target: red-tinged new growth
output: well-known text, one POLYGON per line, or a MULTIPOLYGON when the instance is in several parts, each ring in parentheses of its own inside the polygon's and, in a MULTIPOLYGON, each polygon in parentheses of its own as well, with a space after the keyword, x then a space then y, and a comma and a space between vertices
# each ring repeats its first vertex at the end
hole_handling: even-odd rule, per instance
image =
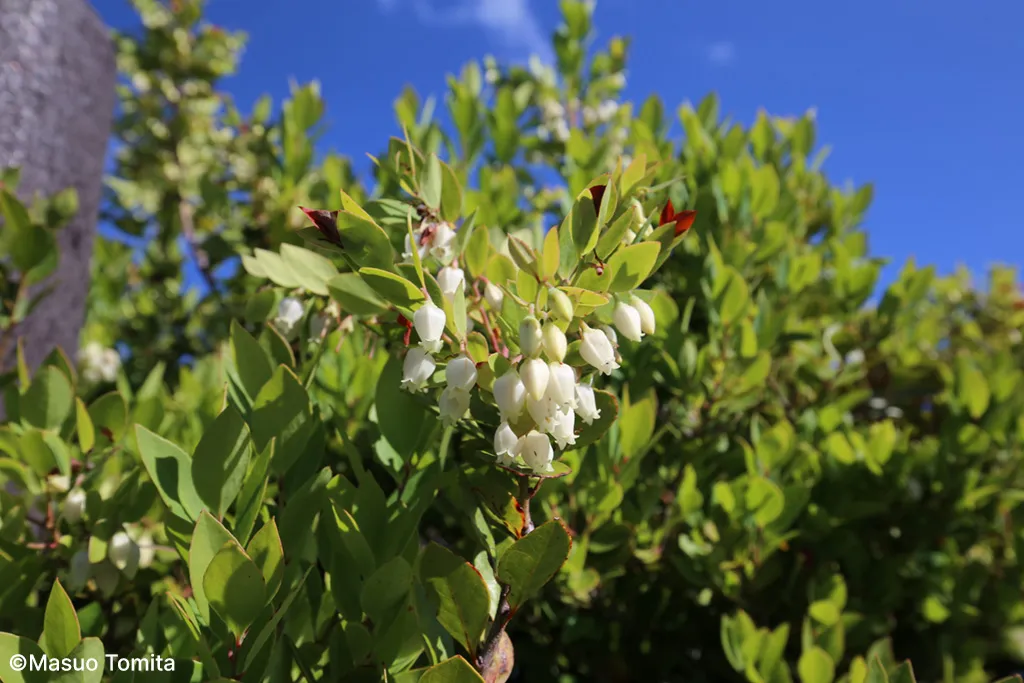
POLYGON ((334 211, 311 209, 299 206, 300 210, 310 219, 325 241, 338 247, 343 247, 337 224, 337 218, 340 211, 334 211))
POLYGON ((661 214, 660 218, 659 227, 671 223, 675 223, 674 235, 679 236, 685 234, 693 225, 696 215, 696 211, 690 210, 681 211, 677 213, 674 208, 671 200, 668 200, 661 214))

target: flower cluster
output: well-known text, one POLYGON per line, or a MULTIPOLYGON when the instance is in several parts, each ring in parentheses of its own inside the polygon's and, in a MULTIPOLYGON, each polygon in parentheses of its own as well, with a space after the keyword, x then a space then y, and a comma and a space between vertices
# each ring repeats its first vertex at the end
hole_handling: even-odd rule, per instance
POLYGON ((109 383, 114 382, 121 367, 121 360, 117 350, 110 348, 106 348, 95 342, 90 342, 84 348, 80 350, 77 356, 83 379, 92 384, 103 382, 109 383))

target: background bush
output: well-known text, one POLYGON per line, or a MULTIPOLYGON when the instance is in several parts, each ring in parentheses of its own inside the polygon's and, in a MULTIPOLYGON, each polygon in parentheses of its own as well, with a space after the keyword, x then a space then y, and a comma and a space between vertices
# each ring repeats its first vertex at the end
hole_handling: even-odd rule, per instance
MULTIPOLYGON (((573 474, 545 481, 531 500, 536 523, 559 517, 572 534, 572 550, 557 575, 509 624, 517 667, 512 680, 607 681, 861 681, 903 677, 895 661, 910 658, 918 680, 984 682, 1014 672, 1021 659, 1021 458, 1024 441, 1024 304, 1014 271, 993 269, 985 288, 908 263, 896 281, 874 299, 883 260, 871 255, 862 222, 873 190, 834 187, 820 169, 813 116, 787 120, 762 114, 749 129, 721 118, 715 95, 669 113, 660 99, 619 103, 628 43, 617 37, 597 51, 586 51, 591 17, 586 3, 567 1, 555 43, 557 69, 469 63, 445 93, 452 127, 441 127, 411 89, 395 100, 396 133, 425 155, 440 154, 463 188, 461 212, 487 235, 474 276, 487 272, 509 234, 540 250, 546 228, 561 223, 594 179, 635 162, 657 166, 640 201, 649 216, 671 205, 697 212, 689 234, 646 286, 659 324, 654 340, 619 346, 623 361, 608 387, 619 400, 618 421, 601 440, 563 455, 573 474), (683 136, 667 135, 672 117, 682 122, 683 136)), ((275 118, 269 98, 242 114, 218 86, 234 70, 244 38, 201 23, 201 4, 135 0, 145 30, 117 37, 121 83, 116 162, 103 216, 121 235, 98 240, 85 341, 119 349, 121 366, 105 372, 95 352, 77 363, 59 353, 30 379, 24 368, 9 369, 6 404, 13 423, 0 428, 1 472, 11 486, 0 496, 0 629, 37 639, 56 577, 68 591, 83 635, 101 638, 108 653, 149 652, 219 664, 249 680, 378 680, 361 655, 393 670, 426 664, 429 655, 405 663, 367 604, 348 605, 340 587, 356 559, 337 515, 347 507, 376 554, 402 553, 395 521, 411 519, 416 538, 438 542, 482 568, 523 531, 511 477, 479 463, 480 435, 409 422, 387 358, 401 348, 401 326, 368 319, 350 297, 301 272, 274 268, 311 227, 299 206, 340 210, 342 190, 385 228, 400 253, 407 219, 386 201, 402 192, 401 140, 391 141, 369 187, 362 187, 346 158, 313 154, 324 106, 315 83, 295 88, 275 118), (271 612, 286 616, 262 649, 233 639, 216 619, 189 624, 181 605, 195 598, 189 572, 189 537, 153 484, 140 434, 157 434, 191 455, 206 435, 224 432, 225 383, 233 401, 259 402, 253 362, 287 393, 284 364, 303 382, 285 396, 306 422, 263 432, 248 414, 256 451, 246 482, 262 458, 280 458, 263 490, 243 490, 231 527, 279 528, 286 568, 271 612), (299 293, 305 309, 299 337, 287 340, 273 323, 282 297, 299 293), (131 572, 111 561, 107 545, 122 526, 142 550, 131 572), (60 518, 76 475, 89 495, 81 522, 60 518), (182 265, 196 261, 205 286, 186 292, 182 265), (84 548, 91 565, 86 582, 72 565, 84 548), (347 492, 327 486, 335 472, 357 486, 347 492), (145 238, 142 258, 125 237, 145 238), (65 386, 78 398, 61 405, 65 386)), ((432 633, 427 640, 452 655, 466 649, 432 633)), ((579 286, 606 286, 594 271, 579 286)), ((15 218, 5 204, 5 234, 15 218)))

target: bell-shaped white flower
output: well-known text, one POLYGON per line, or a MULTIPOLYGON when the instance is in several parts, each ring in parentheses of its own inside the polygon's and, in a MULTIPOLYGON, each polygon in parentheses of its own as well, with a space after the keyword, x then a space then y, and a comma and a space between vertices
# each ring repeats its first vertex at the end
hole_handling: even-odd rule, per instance
POLYGON ((600 411, 596 406, 596 400, 593 385, 580 383, 575 387, 576 397, 576 406, 575 411, 582 420, 587 424, 592 424, 595 420, 600 418, 600 411))
POLYGON ((572 367, 564 363, 553 362, 548 365, 550 376, 547 388, 546 396, 555 404, 560 411, 564 412, 574 409, 576 402, 575 392, 576 380, 575 372, 572 367))
POLYGON ((527 466, 536 471, 546 472, 551 470, 554 453, 549 437, 543 433, 533 430, 524 436, 520 455, 527 466))
POLYGON ((441 337, 445 329, 446 317, 444 310, 435 305, 432 301, 427 300, 414 314, 414 326, 420 338, 420 345, 430 353, 437 353, 442 347, 441 337))
POLYGON ((570 410, 568 412, 556 411, 550 433, 555 440, 559 448, 564 450, 568 446, 574 445, 576 441, 575 428, 575 415, 574 411, 570 410))
POLYGON ((465 391, 469 391, 474 385, 477 379, 477 371, 475 363, 465 355, 461 355, 448 362, 446 369, 446 376, 447 386, 453 388, 465 391))
POLYGON ((543 336, 541 327, 539 321, 531 315, 524 318, 519 327, 519 345, 523 355, 529 358, 533 358, 540 354, 543 341, 543 336))
POLYGON ((497 286, 490 282, 487 282, 484 289, 484 296, 489 306, 494 312, 499 313, 501 312, 504 298, 504 292, 497 286))
MULTIPOLYGON (((416 243, 416 250, 421 261, 426 258, 429 249, 429 245, 423 238, 423 230, 421 229, 415 233, 416 243)), ((413 243, 411 237, 407 234, 404 240, 403 259, 407 261, 412 261, 413 251, 413 243)))
POLYGON ((527 395, 535 400, 539 400, 545 396, 550 376, 550 371, 548 366, 545 362, 538 358, 532 358, 524 362, 520 369, 520 376, 525 387, 527 395))
POLYGON ((611 343, 606 335, 601 331, 587 327, 583 332, 580 353, 584 360, 604 374, 610 374, 619 367, 615 359, 615 353, 611 343))
POLYGON ((553 426, 555 415, 558 411, 558 406, 546 396, 538 400, 528 396, 526 402, 527 410, 536 425, 538 430, 544 432, 549 432, 553 426))
POLYGON ((516 420, 522 413, 525 406, 526 394, 526 388, 515 369, 510 370, 494 381, 493 394, 503 420, 516 420))
POLYGON ((446 426, 450 426, 464 417, 468 410, 470 405, 470 394, 468 391, 449 386, 442 391, 439 400, 439 410, 442 422, 446 426))
POLYGON ((599 328, 605 335, 613 347, 618 345, 618 340, 617 335, 615 331, 611 326, 607 325, 603 325, 599 328))
POLYGON ((124 570, 133 559, 137 562, 138 548, 137 544, 131 539, 127 533, 123 531, 119 531, 113 535, 108 545, 108 557, 113 564, 120 570, 124 570))
POLYGON ((564 360, 567 350, 567 340, 564 332, 553 323, 549 322, 544 326, 542 336, 543 338, 542 343, 543 349, 549 360, 560 363, 564 360))
POLYGON ((302 304, 298 299, 291 297, 285 297, 278 305, 277 315, 274 321, 275 327, 286 337, 292 337, 296 330, 299 322, 304 317, 304 309, 302 304))
POLYGON ((76 523, 82 518, 86 505, 86 494, 82 489, 76 488, 69 493, 65 499, 63 509, 64 518, 70 523, 76 523))
POLYGON ((433 234, 430 240, 429 254, 442 263, 447 264, 451 262, 454 256, 453 245, 454 247, 455 232, 450 224, 446 222, 441 222, 435 226, 433 234))
POLYGON ((495 454, 500 458, 505 457, 510 459, 514 459, 517 453, 516 449, 519 439, 507 423, 503 421, 499 426, 494 435, 494 446, 495 454))
POLYGON ((640 320, 641 329, 644 334, 654 334, 656 329, 656 320, 654 312, 651 306, 645 301, 634 295, 631 299, 630 304, 638 313, 640 320))
POLYGON ((450 301, 453 301, 460 284, 465 288, 465 275, 463 269, 451 265, 443 268, 438 272, 437 281, 444 297, 450 301))
POLYGON ((433 374, 436 367, 436 363, 432 356, 425 350, 420 348, 410 348, 403 363, 403 378, 401 384, 403 388, 415 393, 423 390, 433 374))
POLYGON ((635 342, 639 342, 643 338, 643 333, 640 315, 636 308, 624 302, 620 301, 614 309, 613 318, 617 330, 627 338, 635 342))

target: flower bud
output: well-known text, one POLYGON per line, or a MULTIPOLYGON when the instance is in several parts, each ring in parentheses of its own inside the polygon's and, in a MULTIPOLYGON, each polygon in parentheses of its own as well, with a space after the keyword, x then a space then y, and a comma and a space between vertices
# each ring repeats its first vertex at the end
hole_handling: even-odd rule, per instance
POLYGON ((538 358, 534 358, 524 362, 521 367, 520 374, 527 396, 539 401, 545 396, 550 375, 548 365, 538 358))
POLYGON ((559 289, 553 288, 548 289, 548 308, 555 317, 565 322, 569 322, 573 319, 574 313, 573 303, 567 294, 559 289))
POLYGON ((600 418, 600 411, 596 406, 595 392, 591 384, 578 384, 576 387, 576 412, 583 421, 587 424, 592 424, 595 420, 600 418))
POLYGON ((613 318, 617 330, 627 338, 635 342, 639 342, 643 336, 640 315, 636 308, 630 305, 620 301, 614 309, 613 318))
POLYGON ((433 374, 436 367, 436 363, 430 354, 420 348, 410 348, 403 363, 403 378, 401 383, 402 387, 413 393, 423 391, 427 383, 433 374))
POLYGON ((556 411, 550 433, 555 440, 559 448, 563 450, 568 446, 575 445, 576 440, 575 431, 575 414, 571 409, 568 412, 556 411))
POLYGON ((420 344, 427 352, 436 353, 442 348, 441 337, 444 331, 446 320, 445 312, 429 300, 414 313, 414 326, 420 338, 420 344))
POLYGON ((437 281, 444 297, 452 302, 458 290, 459 285, 465 286, 465 275, 462 269, 455 266, 446 266, 440 270, 437 277, 437 281))
POLYGON ((540 353, 542 341, 542 330, 539 322, 533 315, 525 317, 519 327, 519 345, 522 352, 526 357, 531 358, 535 357, 540 353))
POLYGON ((602 331, 586 328, 583 333, 580 354, 585 361, 603 373, 607 375, 619 367, 615 359, 615 352, 609 339, 602 331))
POLYGON ((430 241, 429 253, 440 262, 446 264, 450 263, 454 255, 453 244, 456 234, 451 225, 446 222, 441 222, 435 226, 430 241))
POLYGON ((549 322, 545 324, 543 331, 543 349, 549 360, 560 363, 564 360, 567 350, 567 340, 564 332, 553 323, 549 322))
POLYGON ((526 387, 515 370, 511 369, 495 381, 493 387, 493 394, 500 413, 504 420, 516 420, 521 415, 525 405, 526 395, 526 387))
POLYGON ((517 454, 516 446, 519 440, 507 422, 503 421, 499 426, 494 435, 494 449, 499 461, 505 464, 514 459, 517 454))
POLYGON ((124 571, 133 560, 137 566, 139 548, 125 531, 119 531, 113 535, 108 545, 108 558, 118 569, 124 571))
POLYGON ((484 295, 487 302, 492 311, 499 313, 501 313, 504 296, 504 292, 497 286, 490 282, 487 282, 484 291, 484 295))
POLYGON ((530 432, 524 437, 520 454, 527 466, 536 471, 550 471, 554 455, 550 440, 548 436, 534 430, 530 432))
POLYGON ((477 378, 477 372, 475 363, 465 355, 462 355, 449 361, 446 370, 446 379, 448 387, 454 388, 464 391, 468 391, 475 385, 477 378))
POLYGON ((463 418, 469 409, 470 401, 470 395, 468 391, 449 386, 443 390, 439 399, 439 410, 442 422, 447 427, 451 426, 463 418))
POLYGON ((634 295, 630 301, 630 305, 638 312, 643 333, 648 334, 654 334, 656 329, 656 321, 654 312, 651 306, 645 301, 634 295))
POLYGON ((634 231, 639 229, 646 221, 642 204, 635 198, 631 200, 632 217, 631 215, 630 228, 634 231))
POLYGON ((562 412, 573 410, 576 402, 575 394, 576 376, 572 367, 564 363, 551 362, 549 366, 550 378, 548 384, 546 395, 562 412))
POLYGON ((304 309, 302 304, 298 299, 291 297, 286 297, 279 303, 277 316, 274 321, 275 327, 287 338, 293 337, 298 325, 304 314, 304 309))
POLYGON ((65 499, 63 510, 64 517, 69 523, 74 524, 80 520, 85 510, 87 497, 85 492, 82 489, 76 488, 69 493, 65 499))

